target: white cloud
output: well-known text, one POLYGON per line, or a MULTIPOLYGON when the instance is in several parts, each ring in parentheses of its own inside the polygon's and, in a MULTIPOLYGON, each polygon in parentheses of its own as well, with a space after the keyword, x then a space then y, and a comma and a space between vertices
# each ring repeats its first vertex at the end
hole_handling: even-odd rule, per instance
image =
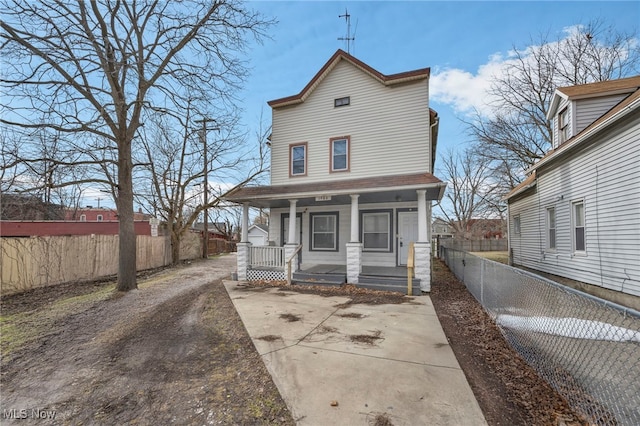
POLYGON ((489 59, 487 63, 480 66, 475 74, 461 69, 447 69, 437 70, 432 75, 430 82, 430 97, 434 101, 451 105, 457 113, 469 114, 476 110, 482 113, 488 113, 488 107, 493 100, 489 92, 495 76, 502 73, 510 60, 499 54, 494 54, 489 59))

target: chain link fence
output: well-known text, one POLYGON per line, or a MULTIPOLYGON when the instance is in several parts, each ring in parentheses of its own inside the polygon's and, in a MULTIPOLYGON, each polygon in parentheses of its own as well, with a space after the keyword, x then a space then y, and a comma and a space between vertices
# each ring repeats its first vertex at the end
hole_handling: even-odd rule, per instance
POLYGON ((512 347, 549 383, 568 401, 572 408, 584 415, 593 425, 640 425, 640 313, 572 289, 526 271, 478 257, 465 252, 441 247, 440 256, 493 318, 512 347))

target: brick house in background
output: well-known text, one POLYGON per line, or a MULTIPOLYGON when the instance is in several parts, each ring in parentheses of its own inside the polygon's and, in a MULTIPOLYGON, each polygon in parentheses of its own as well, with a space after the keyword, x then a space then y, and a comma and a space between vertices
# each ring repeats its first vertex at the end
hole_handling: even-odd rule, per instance
MULTIPOLYGON (((40 209, 17 209, 14 203, 8 205, 12 214, 9 221, 4 218, 10 216, 3 214, 3 219, 0 223, 0 237, 60 236, 81 235, 117 235, 119 231, 119 222, 116 210, 108 208, 95 208, 91 206, 75 209, 63 209, 57 205, 59 211, 57 220, 43 220, 44 215, 40 209), (27 212, 25 216, 20 217, 19 212, 27 212)), ((151 216, 140 211, 134 213, 134 228, 137 235, 153 235, 150 222, 151 216)), ((3 199, 3 212, 5 205, 3 199)))
MULTIPOLYGON (((92 206, 86 206, 88 207, 73 209, 66 209, 64 220, 67 221, 93 222, 112 221, 118 221, 117 210, 110 208, 95 208, 92 206)), ((139 208, 138 212, 134 212, 134 221, 142 221, 146 220, 148 221, 151 215, 144 213, 139 208)))

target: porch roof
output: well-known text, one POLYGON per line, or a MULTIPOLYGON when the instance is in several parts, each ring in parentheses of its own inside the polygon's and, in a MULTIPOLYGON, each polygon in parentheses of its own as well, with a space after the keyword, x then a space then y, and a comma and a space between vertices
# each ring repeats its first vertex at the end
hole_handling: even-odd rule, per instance
POLYGON ((298 199, 298 206, 351 204, 350 194, 360 194, 359 203, 380 203, 404 201, 417 201, 417 189, 426 189, 426 200, 440 200, 443 196, 446 184, 430 173, 419 174, 397 175, 298 184, 269 186, 243 187, 232 192, 225 197, 229 201, 236 203, 248 203, 253 206, 260 207, 287 207, 291 199, 298 199))

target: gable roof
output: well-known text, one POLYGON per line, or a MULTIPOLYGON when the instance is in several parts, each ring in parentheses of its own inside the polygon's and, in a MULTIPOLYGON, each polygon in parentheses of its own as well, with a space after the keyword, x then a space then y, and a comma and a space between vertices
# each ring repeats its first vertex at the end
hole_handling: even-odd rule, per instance
POLYGON ((305 87, 298 94, 270 101, 267 104, 273 108, 277 108, 287 106, 304 102, 318 85, 335 67, 342 60, 346 61, 375 79, 383 85, 390 85, 423 79, 428 79, 430 75, 430 68, 424 68, 411 71, 388 75, 383 74, 339 48, 334 54, 305 87))
POLYGON ((562 99, 569 100, 581 99, 599 96, 607 96, 619 94, 626 94, 631 93, 640 88, 640 75, 638 76, 579 85, 557 88, 553 96, 551 104, 547 114, 547 119, 551 120, 555 115, 562 99))
POLYGON ((551 150, 533 165, 529 170, 534 170, 547 163, 564 153, 572 150, 598 132, 612 125, 616 122, 639 108, 640 108, 640 89, 637 89, 635 92, 628 96, 576 135, 567 140, 566 142, 551 150))
POLYGON ((625 98, 612 108, 576 135, 572 137, 556 148, 551 150, 527 170, 528 175, 527 179, 517 186, 502 199, 507 200, 527 190, 535 185, 536 170, 542 166, 554 161, 572 152, 582 146, 602 131, 610 127, 624 118, 633 113, 640 110, 640 87, 634 92, 625 98))
POLYGON ((250 232, 254 229, 256 229, 264 234, 268 235, 268 226, 264 224, 253 224, 248 228, 248 232, 250 232))

